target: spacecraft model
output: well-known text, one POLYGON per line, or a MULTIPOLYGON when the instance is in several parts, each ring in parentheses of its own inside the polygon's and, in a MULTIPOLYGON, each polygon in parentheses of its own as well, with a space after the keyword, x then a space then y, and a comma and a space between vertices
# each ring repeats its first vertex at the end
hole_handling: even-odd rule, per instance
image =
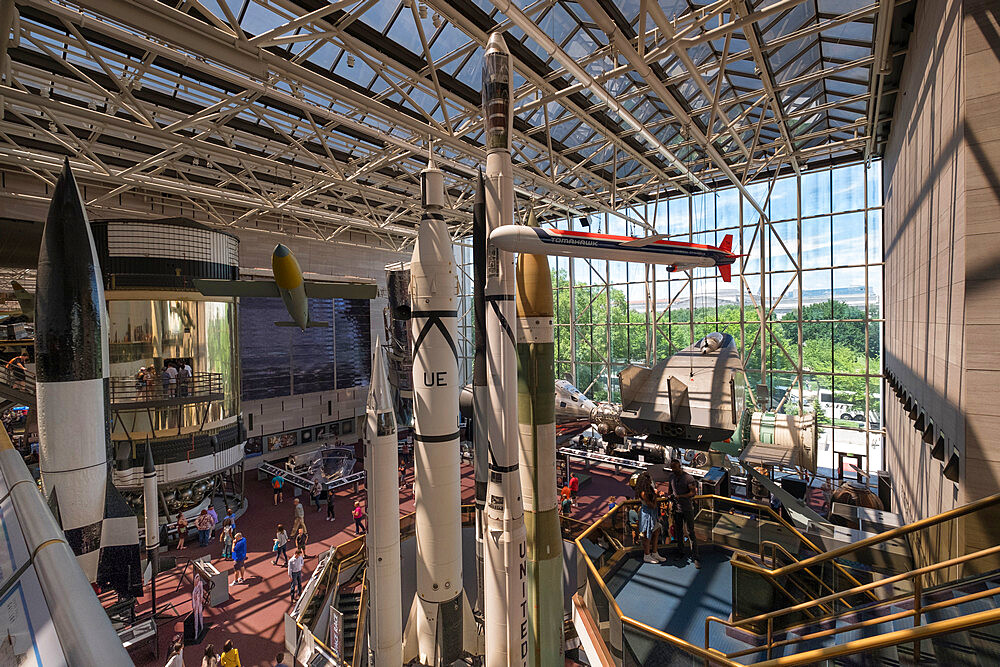
POLYGON ((399 499, 397 461, 397 434, 392 397, 387 378, 388 371, 381 341, 377 339, 372 364, 372 374, 366 407, 365 459, 369 530, 365 538, 367 553, 367 575, 370 594, 369 619, 371 639, 369 643, 377 666, 402 664, 402 633, 399 499))
MULTIPOLYGON (((561 379, 554 382, 554 404, 556 444, 561 445, 571 440, 593 426, 600 422, 594 419, 594 415, 599 414, 599 407, 605 404, 598 404, 584 395, 580 390, 567 380, 561 379)), ((461 416, 474 419, 474 379, 473 384, 464 386, 460 397, 461 416)), ((480 425, 477 421, 475 425, 477 434, 480 425)), ((480 413, 485 413, 485 408, 480 413)))
POLYGON ((739 256, 732 253, 732 235, 727 233, 719 247, 666 240, 665 235, 657 234, 641 238, 522 226, 511 226, 491 232, 490 241, 502 250, 526 253, 666 265, 673 271, 682 271, 702 267, 716 267, 725 282, 731 282, 731 266, 739 256))
POLYGON ((140 589, 138 520, 131 508, 111 482, 108 463, 110 445, 108 332, 103 283, 91 229, 68 159, 56 185, 44 227, 38 263, 35 316, 36 330, 35 346, 39 440, 39 465, 44 493, 88 579, 128 595, 140 589))
MULTIPOLYGON (((487 382, 490 406, 487 417, 488 439, 488 468, 485 551, 485 659, 487 667, 526 665, 528 656, 526 556, 527 547, 518 467, 517 434, 517 360, 515 334, 515 258, 513 254, 489 243, 486 249, 485 317, 488 365, 487 382)), ((488 233, 513 223, 514 199, 511 158, 512 102, 510 55, 501 32, 494 32, 489 37, 484 56, 483 73, 483 116, 485 124, 486 161, 485 178, 486 224, 488 233)))
POLYGON ((278 297, 282 299, 292 322, 274 322, 278 326, 294 326, 304 330, 311 327, 326 327, 329 323, 310 321, 308 309, 308 298, 374 299, 376 295, 376 285, 372 283, 306 281, 296 259, 288 247, 279 243, 273 251, 271 261, 274 280, 225 280, 193 279, 194 285, 204 296, 247 297, 278 297))
POLYGON ((410 266, 411 331, 413 340, 414 481, 415 525, 417 549, 416 594, 407 624, 404 658, 416 657, 422 665, 450 665, 461 656, 468 634, 474 647, 476 633, 471 610, 463 593, 462 573, 460 455, 458 419, 459 390, 457 340, 458 282, 450 236, 441 211, 444 205, 444 176, 431 159, 420 175, 423 213, 410 266))
MULTIPOLYGON (((529 663, 535 665, 555 665, 564 663, 563 644, 563 561, 561 528, 556 502, 556 432, 554 408, 554 394, 550 389, 554 383, 553 293, 547 256, 522 253, 518 256, 516 275, 517 348, 518 356, 518 408, 521 482, 527 540, 527 583, 529 639, 529 663)), ((537 225, 534 212, 529 211, 528 225, 537 225)))
POLYGON ((621 409, 616 416, 606 412, 599 421, 598 430, 603 435, 610 432, 620 435, 618 424, 630 435, 646 435, 647 442, 693 449, 707 450, 711 444, 731 437, 738 426, 742 414, 745 395, 744 369, 735 341, 731 335, 714 332, 650 368, 630 364, 619 373, 622 400, 621 409))

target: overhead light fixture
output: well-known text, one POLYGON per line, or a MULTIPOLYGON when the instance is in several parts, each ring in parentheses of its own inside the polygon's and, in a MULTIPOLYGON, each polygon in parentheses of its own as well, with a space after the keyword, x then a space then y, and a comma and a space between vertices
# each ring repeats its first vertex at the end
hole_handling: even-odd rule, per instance
POLYGON ((355 56, 352 54, 348 54, 347 57, 347 66, 352 69, 355 65, 355 56))
POLYGON ((582 227, 586 227, 589 228, 590 226, 589 220, 585 217, 581 217, 580 219, 579 217, 579 223, 582 227))
POLYGON ((945 439, 943 434, 939 434, 937 439, 931 451, 932 458, 940 461, 944 461, 945 439))
POLYGON ((443 22, 442 18, 439 14, 435 13, 432 18, 432 23, 435 28, 440 28, 443 22))
POLYGON ((426 19, 427 17, 427 6, 424 4, 420 4, 418 10, 419 15, 421 19, 426 19))

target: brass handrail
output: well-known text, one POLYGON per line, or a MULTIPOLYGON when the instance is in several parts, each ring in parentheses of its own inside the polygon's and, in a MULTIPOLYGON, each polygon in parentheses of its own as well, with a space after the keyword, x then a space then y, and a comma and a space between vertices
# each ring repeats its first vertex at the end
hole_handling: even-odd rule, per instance
POLYGON ((861 549, 899 537, 973 513, 1000 503, 1000 493, 948 511, 935 516, 919 520, 906 526, 902 526, 844 546, 800 561, 771 572, 776 575, 784 575, 802 568, 812 566, 827 560, 832 560, 861 549))
MULTIPOLYGON (((1000 554, 1000 544, 993 547, 952 559, 866 584, 849 590, 807 601, 779 610, 737 621, 731 621, 710 616, 705 621, 706 650, 708 648, 709 626, 714 622, 733 628, 747 629, 743 626, 772 620, 779 616, 804 610, 810 607, 851 595, 893 584, 900 581, 920 578, 929 573, 983 557, 1000 554)), ((904 595, 881 601, 886 604, 911 596, 904 595)), ((921 597, 919 587, 915 586, 913 597, 921 597)), ((919 601, 915 601, 915 609, 919 609, 919 601)), ((811 636, 802 636, 799 641, 809 638, 811 636)), ((762 574, 769 571, 760 568, 762 574)))
POLYGON ((305 625, 298 621, 294 621, 299 631, 309 633, 313 638, 314 643, 317 645, 329 655, 340 661, 342 665, 346 664, 339 655, 338 655, 323 641, 315 637, 315 634, 305 625))
MULTIPOLYGON (((792 562, 796 562, 798 559, 780 544, 771 540, 763 540, 760 544, 761 549, 760 556, 763 562, 764 558, 763 550, 765 545, 770 545, 772 549, 772 554, 771 559, 772 565, 775 561, 774 550, 779 550, 787 556, 792 562)), ((806 571, 812 578, 818 582, 821 587, 829 591, 831 594, 836 592, 833 588, 813 572, 807 569, 806 571)))
POLYGON ((355 667, 365 664, 359 661, 359 651, 361 647, 365 625, 368 614, 361 613, 366 607, 368 591, 367 572, 367 567, 362 573, 362 590, 358 604, 358 614, 356 627, 355 631, 353 653, 351 664, 355 667))

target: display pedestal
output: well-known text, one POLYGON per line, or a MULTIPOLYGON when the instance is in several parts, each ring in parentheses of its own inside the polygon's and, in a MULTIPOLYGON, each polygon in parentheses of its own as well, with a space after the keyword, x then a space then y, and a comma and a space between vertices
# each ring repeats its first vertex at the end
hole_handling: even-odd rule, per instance
POLYGON ((203 621, 200 634, 195 635, 195 617, 193 613, 189 613, 185 618, 184 623, 184 641, 185 645, 198 645, 203 641, 211 625, 208 621, 203 621))

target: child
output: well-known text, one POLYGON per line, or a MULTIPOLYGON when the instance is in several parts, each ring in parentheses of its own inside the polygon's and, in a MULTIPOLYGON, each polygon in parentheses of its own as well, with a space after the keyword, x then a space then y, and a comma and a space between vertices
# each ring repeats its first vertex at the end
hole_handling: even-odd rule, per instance
POLYGON ((223 546, 222 555, 223 560, 232 560, 233 536, 233 529, 231 519, 227 518, 223 522, 223 528, 220 537, 223 546))

